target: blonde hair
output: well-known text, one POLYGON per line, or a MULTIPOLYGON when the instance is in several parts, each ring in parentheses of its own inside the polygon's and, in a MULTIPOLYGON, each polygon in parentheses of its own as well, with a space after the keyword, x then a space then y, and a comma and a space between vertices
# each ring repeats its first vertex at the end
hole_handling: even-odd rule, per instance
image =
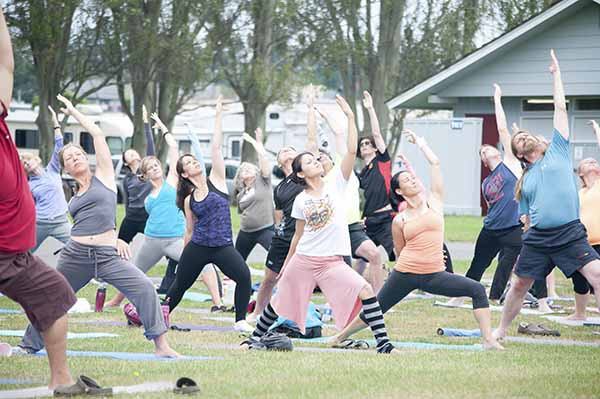
POLYGON ((143 179, 147 179, 146 174, 147 171, 149 167, 150 162, 155 161, 162 167, 162 165, 160 161, 156 156, 151 155, 143 158, 141 162, 139 170, 140 170, 140 177, 143 179))
POLYGON ((28 152, 25 152, 20 155, 20 156, 23 161, 34 159, 39 163, 41 164, 42 162, 40 157, 32 153, 28 152))
POLYGON ((72 143, 68 143, 60 150, 58 155, 59 157, 59 161, 60 165, 64 170, 64 152, 68 149, 73 147, 79 149, 86 157, 87 159, 88 155, 87 153, 80 145, 72 143))
MULTIPOLYGON (((526 167, 517 181, 515 187, 515 198, 520 202, 522 195, 522 189, 524 178, 529 168, 526 167)), ((524 161, 523 157, 519 157, 518 152, 518 148, 517 150, 516 145, 515 138, 520 134, 531 134, 525 130, 520 130, 514 134, 511 138, 511 150, 513 154, 518 160, 522 162, 524 161)))

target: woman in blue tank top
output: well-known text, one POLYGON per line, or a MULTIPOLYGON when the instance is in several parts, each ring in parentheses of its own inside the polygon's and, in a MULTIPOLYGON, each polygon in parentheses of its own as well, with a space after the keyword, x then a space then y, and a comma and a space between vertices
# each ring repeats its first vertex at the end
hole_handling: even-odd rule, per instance
POLYGON ((245 320, 249 300, 251 293, 251 279, 249 269, 242 257, 233 246, 229 199, 225 176, 225 163, 221 152, 222 140, 222 98, 218 97, 216 108, 216 120, 211 149, 212 167, 210 174, 207 179, 198 160, 190 154, 182 155, 175 165, 179 179, 177 193, 177 205, 186 215, 185 247, 181 256, 175 281, 167 293, 166 299, 171 311, 179 304, 186 290, 190 288, 204 268, 205 264, 212 263, 220 268, 222 272, 236 283, 234 302, 236 314, 234 328, 238 331, 250 332, 254 330, 245 320))
MULTIPOLYGON (((184 246, 183 237, 185 229, 185 220, 181 211, 176 204, 176 190, 178 178, 175 168, 171 167, 165 180, 161 162, 156 156, 146 156, 141 163, 140 169, 142 178, 150 182, 152 187, 143 204, 148 215, 144 230, 144 240, 140 248, 136 252, 133 262, 139 269, 146 273, 164 256, 178 262, 184 246)), ((151 117, 162 131, 164 139, 168 146, 168 157, 170 165, 176 165, 178 158, 178 148, 176 140, 159 118, 154 112, 151 117)), ((217 283, 216 273, 211 269, 207 269, 207 273, 202 273, 202 279, 211 293, 214 304, 218 307, 222 306, 217 283)), ((106 305, 111 306, 118 306, 124 298, 123 294, 119 293, 106 305)))

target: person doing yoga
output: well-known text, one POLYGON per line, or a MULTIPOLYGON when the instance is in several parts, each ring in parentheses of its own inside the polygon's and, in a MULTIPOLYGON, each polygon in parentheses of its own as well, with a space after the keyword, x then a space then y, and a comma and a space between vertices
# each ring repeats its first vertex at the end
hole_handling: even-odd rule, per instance
MULTIPOLYGON (((414 290, 418 289, 430 293, 453 297, 466 296, 472 298, 475 317, 479 324, 485 349, 502 349, 501 345, 493 338, 491 327, 491 314, 485 290, 482 284, 465 277, 450 273, 445 270, 443 255, 444 221, 443 210, 443 183, 439 159, 428 146, 424 138, 418 137, 410 130, 405 130, 408 141, 417 145, 431 166, 431 194, 424 200, 421 186, 417 181, 416 176, 406 170, 399 171, 392 177, 390 194, 396 203, 406 202, 406 209, 394 217, 392 228, 393 240, 397 258, 394 269, 383 286, 377 297, 384 314, 414 290)), ((336 336, 332 342, 338 344, 366 326, 369 320, 368 314, 362 314, 336 336)))
POLYGON ((41 158, 31 153, 24 153, 21 157, 22 164, 28 176, 29 186, 35 203, 36 213, 36 243, 30 252, 35 252, 47 237, 52 237, 66 244, 70 237, 71 225, 67 218, 67 203, 63 189, 63 184, 60 169, 60 163, 58 157, 59 152, 64 146, 60 123, 53 109, 47 106, 52 118, 55 144, 51 158, 46 168, 43 168, 41 158))
POLYGON ((551 61, 549 69, 553 77, 554 115, 553 119, 554 129, 550 145, 544 152, 545 146, 537 137, 525 131, 514 134, 511 140, 511 148, 516 157, 528 165, 516 186, 516 197, 519 201, 519 210, 522 215, 526 215, 526 230, 523 236, 523 245, 514 272, 513 282, 507 294, 499 326, 494 332, 495 337, 502 338, 506 335, 509 326, 520 310, 525 295, 535 279, 543 279, 556 266, 569 278, 578 270, 594 289, 597 302, 600 307, 600 257, 589 243, 586 230, 579 218, 579 201, 569 145, 569 122, 563 85, 558 61, 552 49, 550 53, 551 61))
POLYGON ((235 316, 234 328, 238 331, 249 332, 254 329, 245 321, 251 290, 251 278, 249 269, 242 257, 233 246, 231 220, 225 173, 225 165, 222 153, 222 98, 218 97, 216 105, 215 128, 211 145, 212 168, 210 174, 207 178, 198 160, 192 154, 184 154, 174 163, 178 177, 177 196, 177 206, 184 212, 186 219, 186 227, 184 239, 185 245, 180 260, 175 280, 166 294, 165 301, 169 306, 171 312, 176 308, 185 293, 193 284, 206 265, 213 262, 224 274, 236 283, 234 296, 235 316))
POLYGON ((250 338, 241 344, 242 348, 248 348, 265 334, 277 319, 279 315, 295 322, 304 334, 307 308, 314 289, 318 285, 331 305, 337 328, 344 328, 360 311, 361 305, 377 342, 377 352, 382 353, 397 352, 389 340, 380 307, 372 288, 361 276, 344 262, 343 257, 351 255, 350 240, 346 215, 345 196, 348 180, 353 172, 353 165, 356 157, 357 133, 353 111, 342 97, 337 96, 336 101, 348 118, 348 130, 347 151, 333 179, 326 183, 322 176, 324 170, 316 155, 310 152, 303 152, 295 157, 292 166, 295 179, 304 187, 304 191, 298 195, 294 201, 292 215, 296 220, 296 230, 278 282, 278 290, 257 321, 257 326, 250 338))
MULTIPOLYGON (((61 95, 56 96, 65 106, 60 110, 66 115, 71 115, 92 135, 96 154, 96 163, 95 174, 91 171, 87 153, 79 146, 72 144, 66 145, 59 154, 59 159, 65 171, 75 179, 79 186, 79 190, 69 203, 69 210, 74 222, 71 234, 71 239, 60 252, 57 269, 67 280, 75 292, 79 291, 93 278, 102 280, 116 287, 132 302, 137 309, 144 327, 146 338, 155 342, 155 355, 170 357, 179 356, 168 344, 166 336, 167 329, 158 297, 151 281, 136 267, 126 260, 130 257, 129 246, 122 240, 117 239, 116 226, 117 191, 111 155, 102 130, 91 120, 75 108, 71 102, 61 95)), ((35 326, 29 325, 20 346, 29 351, 36 352, 42 349, 45 344, 35 326)))

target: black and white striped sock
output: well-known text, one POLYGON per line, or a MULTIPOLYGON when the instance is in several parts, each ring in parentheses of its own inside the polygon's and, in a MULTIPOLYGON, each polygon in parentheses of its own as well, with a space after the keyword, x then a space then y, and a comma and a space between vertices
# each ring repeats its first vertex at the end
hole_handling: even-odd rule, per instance
POLYGON ((363 313, 364 317, 363 320, 366 321, 373 333, 377 344, 377 350, 380 352, 389 352, 390 348, 389 347, 393 348, 389 340, 382 311, 376 297, 365 299, 362 300, 363 313))
POLYGON ((270 303, 269 303, 260 316, 257 322, 257 326, 252 335, 253 337, 257 337, 259 338, 263 336, 275 322, 278 318, 277 314, 272 307, 270 303))

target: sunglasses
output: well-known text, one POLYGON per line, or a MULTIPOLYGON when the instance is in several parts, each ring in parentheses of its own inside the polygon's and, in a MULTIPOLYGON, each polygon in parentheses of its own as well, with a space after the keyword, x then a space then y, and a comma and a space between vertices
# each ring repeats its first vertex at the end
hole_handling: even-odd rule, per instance
POLYGON ((371 142, 369 141, 364 141, 359 144, 359 147, 363 147, 372 146, 371 142))

